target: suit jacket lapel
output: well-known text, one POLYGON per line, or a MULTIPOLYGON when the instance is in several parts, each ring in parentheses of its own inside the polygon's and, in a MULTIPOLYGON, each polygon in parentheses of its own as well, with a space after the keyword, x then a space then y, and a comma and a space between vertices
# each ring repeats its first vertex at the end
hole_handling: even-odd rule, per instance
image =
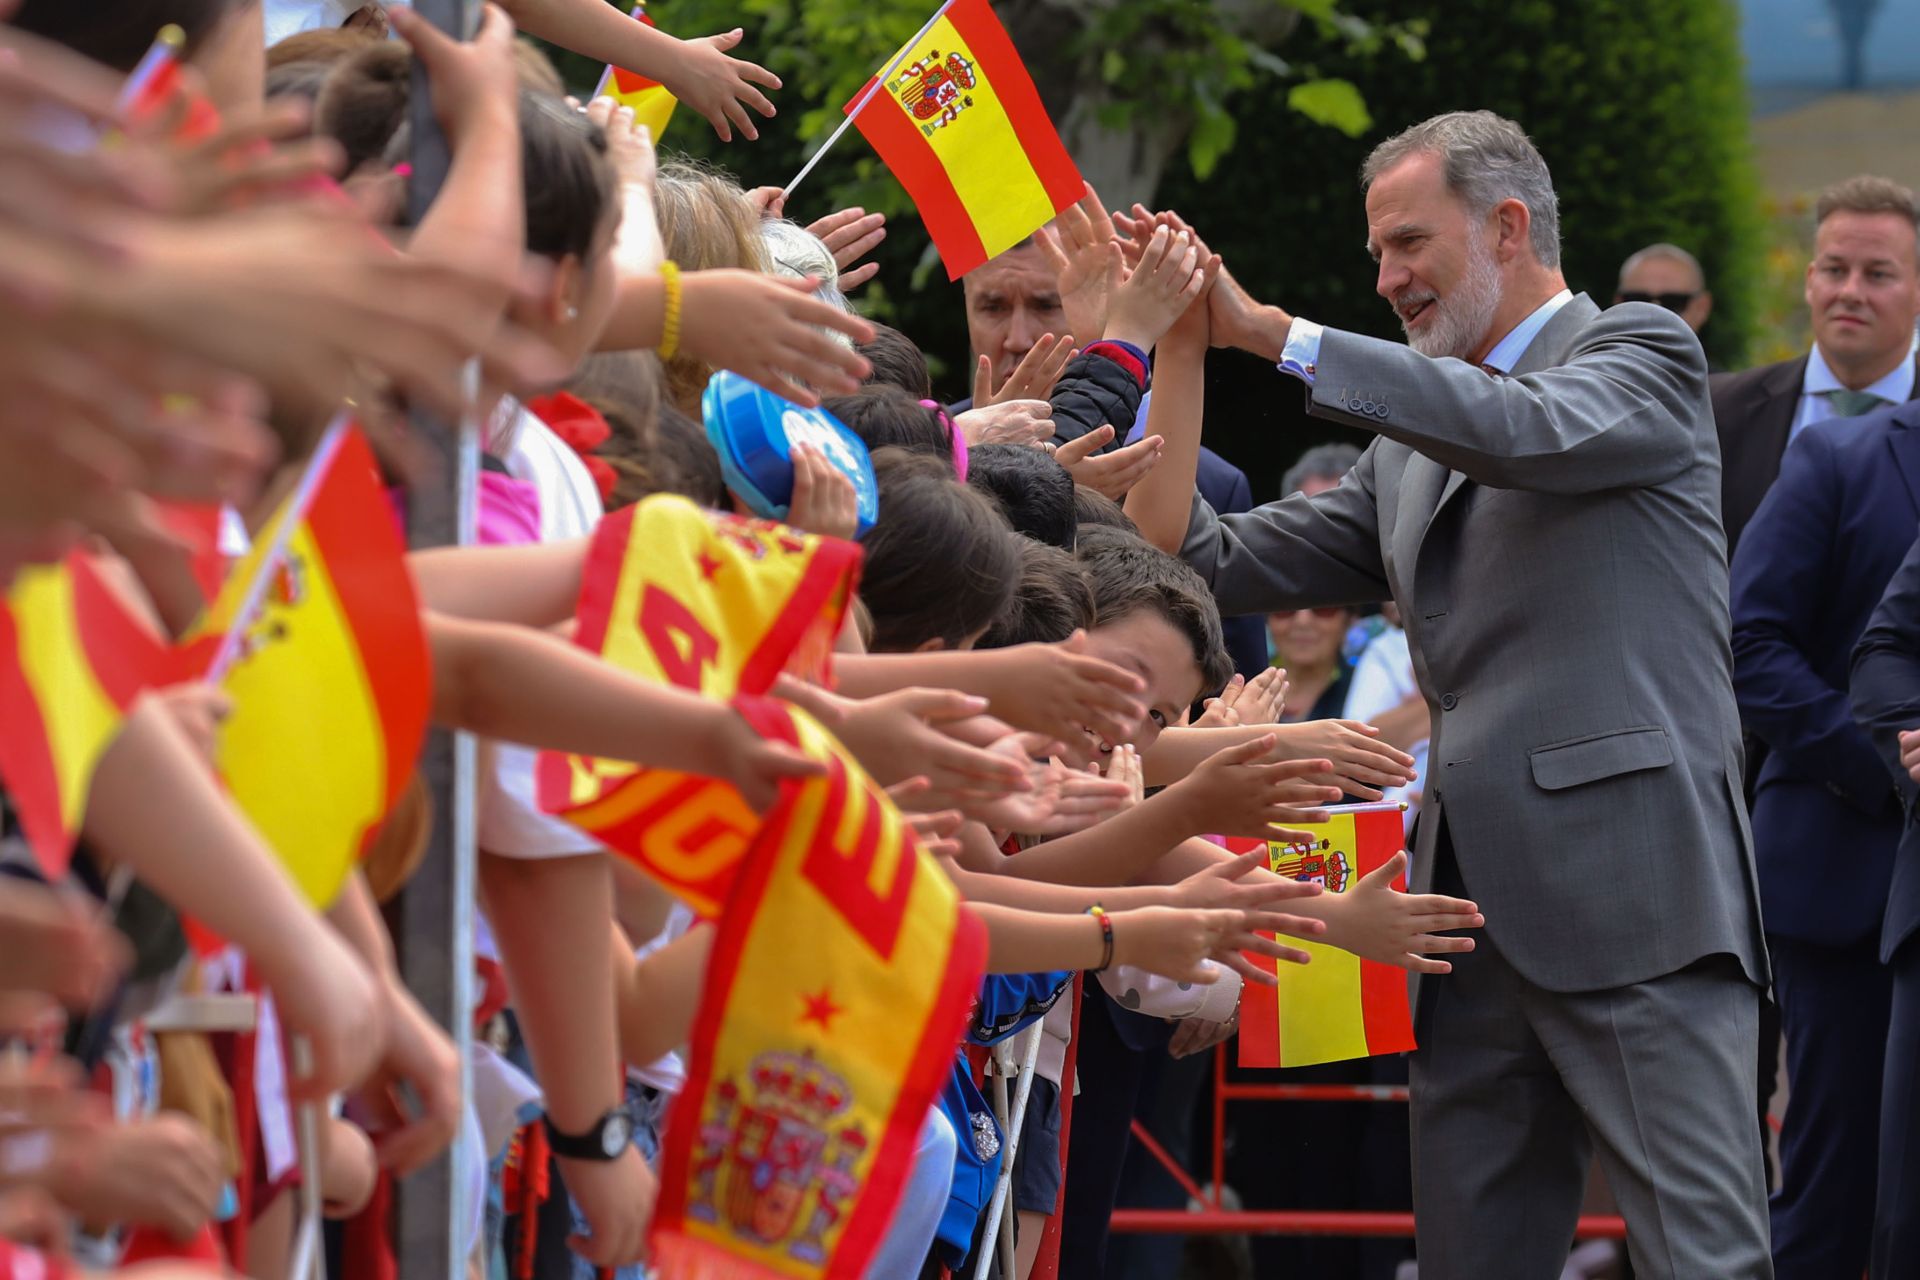
POLYGON ((1789 441, 1793 421, 1797 415, 1809 358, 1804 357, 1779 365, 1760 382, 1761 397, 1756 401, 1751 418, 1752 430, 1759 438, 1757 456, 1766 459, 1771 465, 1765 484, 1777 476, 1779 462, 1789 441))
POLYGON ((1916 398, 1897 408, 1891 416, 1896 429, 1888 434, 1887 442, 1906 487, 1916 518, 1920 518, 1920 398, 1916 398))
MULTIPOLYGON (((1573 346, 1576 337, 1600 312, 1585 293, 1575 295, 1548 320, 1522 354, 1511 375, 1516 377, 1550 368, 1563 362, 1573 346)), ((1465 484, 1468 478, 1460 472, 1449 472, 1426 526, 1430 530, 1434 520, 1465 484)))

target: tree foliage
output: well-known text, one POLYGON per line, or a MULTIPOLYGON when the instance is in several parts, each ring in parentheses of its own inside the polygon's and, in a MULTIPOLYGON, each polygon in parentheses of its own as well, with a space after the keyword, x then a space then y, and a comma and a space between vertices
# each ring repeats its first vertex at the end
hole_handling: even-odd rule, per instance
MULTIPOLYGON (((1546 155, 1560 193, 1566 270, 1571 286, 1610 301, 1621 260, 1656 239, 1680 243, 1700 256, 1718 301, 1706 344, 1720 365, 1737 367, 1751 339, 1761 289, 1763 224, 1751 160, 1734 0, 1339 0, 1099 0, 1025 0, 998 6, 1081 167, 1092 176, 1109 150, 1173 136, 1170 155, 1186 154, 1139 194, 1191 217, 1256 294, 1326 323, 1394 337, 1398 332, 1362 250, 1366 218, 1355 175, 1368 149, 1385 136, 1442 110, 1488 107, 1521 121, 1546 155)), ((745 26, 744 54, 770 64, 788 83, 776 97, 782 113, 757 143, 718 144, 701 121, 682 111, 665 143, 727 165, 749 185, 789 180, 875 66, 926 19, 930 0, 655 0, 651 12, 663 28, 686 36, 745 26)), ((1219 357, 1210 368, 1209 441, 1249 468, 1259 495, 1304 445, 1332 433, 1300 417, 1298 392, 1249 359, 1219 357)), ((965 337, 958 290, 941 280, 918 220, 897 216, 863 306, 909 332, 949 372, 941 390, 964 396, 965 337)), ((796 194, 791 214, 803 221, 850 203, 901 214, 904 194, 856 136, 844 140, 796 194)), ((570 82, 591 84, 594 68, 569 72, 570 82)), ((1102 189, 1114 205, 1136 193, 1102 189)))

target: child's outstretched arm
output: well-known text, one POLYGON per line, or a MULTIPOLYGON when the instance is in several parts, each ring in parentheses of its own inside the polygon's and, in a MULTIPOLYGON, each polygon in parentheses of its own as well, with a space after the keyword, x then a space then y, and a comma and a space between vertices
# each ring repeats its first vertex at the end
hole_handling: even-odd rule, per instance
POLYGON ((1337 800, 1339 792, 1312 779, 1327 767, 1325 760, 1265 762, 1273 740, 1264 734, 1215 754, 1180 782, 1088 830, 1067 835, 1007 857, 1004 871, 1015 876, 1081 885, 1129 882, 1139 878, 1185 839, 1209 832, 1260 838, 1283 836, 1286 823, 1312 820, 1317 812, 1312 806, 1337 800))
MULTIPOLYGON (((1153 392, 1144 435, 1161 437, 1163 445, 1159 463, 1133 486, 1125 498, 1124 509, 1150 543, 1177 555, 1185 534, 1197 475, 1204 400, 1204 365, 1210 337, 1207 294, 1203 292, 1165 333, 1157 349, 1153 392)), ((1218 272, 1218 262, 1196 241, 1200 255, 1218 272)))
POLYGON ((549 629, 569 621, 575 613, 590 539, 582 539, 513 546, 441 547, 410 552, 406 560, 424 609, 450 617, 549 629))
POLYGON ((854 697, 869 697, 914 685, 962 690, 988 699, 988 714, 1015 727, 1055 739, 1066 758, 1081 764, 1086 758, 1086 729, 1117 742, 1131 741, 1147 711, 1138 698, 1145 685, 1135 674, 1085 652, 1083 632, 1059 644, 1027 644, 992 650, 841 656, 835 664, 842 691, 854 697))
POLYGON ((313 1050, 314 1073, 294 1085, 303 1097, 346 1090, 367 1075, 385 1047, 384 1005, 369 967, 307 905, 258 834, 234 806, 157 698, 138 702, 96 771, 86 813, 85 832, 103 854, 127 867, 165 900, 245 950, 273 991, 288 1029, 308 1036, 313 1050))
POLYGON ((1199 728, 1169 726, 1143 755, 1147 786, 1163 786, 1179 781, 1216 752, 1268 734, 1275 738, 1274 759, 1284 760, 1309 757, 1327 759, 1333 767, 1321 781, 1366 800, 1380 800, 1378 787, 1403 785, 1413 778, 1413 757, 1381 739, 1378 729, 1358 721, 1329 719, 1296 723, 1199 728))
MULTIPOLYGON (((1289 911, 1324 922, 1325 934, 1315 940, 1338 947, 1371 960, 1422 973, 1450 973, 1450 963, 1429 957, 1473 950, 1471 938, 1441 936, 1442 932, 1483 927, 1484 917, 1473 902, 1435 894, 1416 895, 1392 889, 1392 881, 1405 872, 1406 855, 1404 851, 1358 881, 1347 893, 1318 895, 1289 903, 1289 911)), ((1184 842, 1154 866, 1149 877, 1161 883, 1176 882, 1233 856, 1207 841, 1195 839, 1184 842)), ((1255 867, 1245 877, 1256 882, 1273 874, 1255 867)))
POLYGON ((742 28, 703 38, 679 39, 630 18, 603 0, 505 0, 504 6, 522 30, 564 48, 660 81, 682 102, 708 120, 722 141, 730 141, 735 127, 751 141, 759 136, 748 108, 770 119, 777 111, 761 89, 781 89, 780 78, 757 64, 728 56, 744 37, 742 28))
POLYGON ((474 622, 427 613, 425 617, 433 654, 435 719, 446 726, 520 744, 702 774, 731 782, 756 809, 765 810, 774 800, 780 778, 817 775, 822 767, 784 745, 764 740, 725 704, 679 688, 643 681, 551 635, 526 628, 474 622))

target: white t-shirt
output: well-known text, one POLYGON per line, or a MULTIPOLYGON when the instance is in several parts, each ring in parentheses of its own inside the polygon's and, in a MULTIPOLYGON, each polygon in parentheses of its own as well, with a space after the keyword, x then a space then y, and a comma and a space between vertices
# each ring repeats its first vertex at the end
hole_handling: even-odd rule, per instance
MULTIPOLYGON (((596 484, 578 456, 544 424, 515 401, 505 399, 488 430, 488 452, 501 460, 509 474, 532 485, 538 495, 541 542, 561 541, 590 535, 605 511, 596 484)), ((581 856, 599 851, 596 843, 576 826, 540 810, 536 777, 538 752, 520 745, 481 741, 478 845, 490 854, 525 859, 581 856)))
MULTIPOLYGON (((1344 710, 1344 718, 1370 723, 1378 716, 1393 709, 1418 692, 1406 633, 1398 627, 1389 627, 1374 638, 1356 663, 1344 710)), ((1408 802, 1407 823, 1410 829, 1416 807, 1409 793, 1425 786, 1428 741, 1424 739, 1410 747, 1418 776, 1413 788, 1399 787, 1382 789, 1385 802, 1408 802)))

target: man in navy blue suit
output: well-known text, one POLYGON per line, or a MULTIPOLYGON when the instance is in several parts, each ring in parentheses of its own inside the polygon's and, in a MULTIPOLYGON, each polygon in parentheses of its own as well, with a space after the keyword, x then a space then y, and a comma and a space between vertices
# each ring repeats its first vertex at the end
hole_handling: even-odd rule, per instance
POLYGON ((1785 1032, 1791 1092, 1781 1139, 1781 1187, 1770 1203, 1777 1277, 1859 1277, 1866 1263, 1873 1229, 1881 1079, 1893 984, 1881 950, 1881 928, 1902 821, 1901 808, 1866 731, 1856 724, 1847 695, 1853 650, 1920 526, 1920 404, 1908 403, 1867 415, 1812 424, 1796 435, 1783 459, 1779 476, 1748 525, 1731 564, 1734 683, 1744 726, 1769 748, 1754 785, 1754 844, 1765 925, 1785 1032))
MULTIPOLYGON (((1851 707, 1890 771, 1903 802, 1904 816, 1880 938, 1880 954, 1892 976, 1891 1015, 1886 1043, 1880 1113, 1879 1172, 1871 1257, 1874 1280, 1920 1276, 1920 803, 1920 635, 1920 542, 1916 542, 1899 568, 1856 649, 1851 674, 1851 707)), ((1905 422, 1910 433, 1920 433, 1920 413, 1910 404, 1889 415, 1905 422)), ((1901 475, 1920 492, 1920 480, 1907 462, 1901 475)))

